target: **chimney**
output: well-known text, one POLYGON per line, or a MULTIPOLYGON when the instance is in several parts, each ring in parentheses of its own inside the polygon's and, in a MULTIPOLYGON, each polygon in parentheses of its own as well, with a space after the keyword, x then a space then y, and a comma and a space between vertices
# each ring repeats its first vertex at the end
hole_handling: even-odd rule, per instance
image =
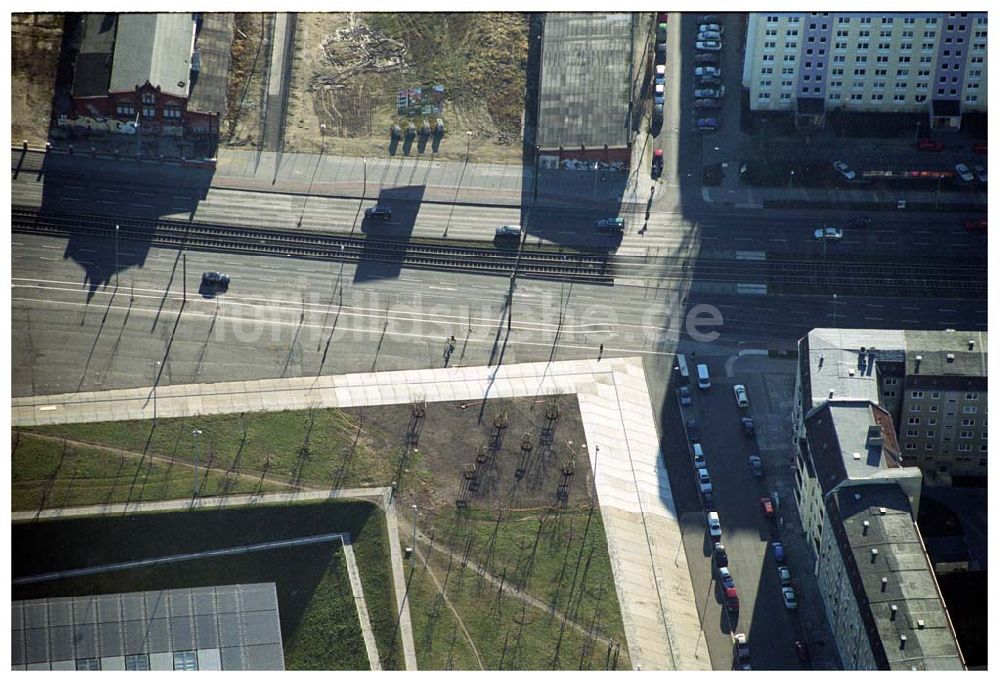
POLYGON ((863 523, 863 535, 867 535, 869 527, 870 527, 870 523, 868 520, 864 520, 863 523))
POLYGON ((834 390, 832 389, 830 389, 828 393, 828 397, 829 399, 833 399, 834 397, 834 390))
POLYGON ((887 577, 882 577, 881 580, 881 591, 885 593, 887 586, 887 581, 888 581, 887 577))
POLYGON ((974 340, 968 340, 968 351, 973 351, 975 343, 974 340))
POLYGON ((873 564, 876 560, 879 553, 879 552, 877 548, 872 548, 871 551, 871 556, 872 562, 873 564))
POLYGON ((893 621, 895 620, 898 609, 896 605, 894 604, 893 603, 890 607, 890 620, 893 621))
POLYGON ((948 363, 953 363, 954 361, 954 355, 953 353, 950 353, 946 354, 946 359, 948 363))
POLYGON ((925 621, 921 619, 917 620, 917 625, 918 629, 924 629, 925 627, 925 621))
POLYGON ((880 425, 869 425, 868 430, 866 445, 868 448, 877 447, 881 448, 884 444, 884 437, 880 425))
POLYGON ((906 644, 907 640, 907 636, 905 634, 901 634, 900 637, 900 649, 905 649, 906 644))

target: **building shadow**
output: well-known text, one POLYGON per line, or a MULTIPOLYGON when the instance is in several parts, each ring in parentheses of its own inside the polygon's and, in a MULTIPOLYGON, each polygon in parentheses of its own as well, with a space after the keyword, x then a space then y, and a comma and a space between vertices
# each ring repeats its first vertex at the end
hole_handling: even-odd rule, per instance
POLYGON ((380 190, 376 204, 390 208, 392 212, 391 219, 387 220, 373 216, 364 216, 361 226, 362 233, 367 237, 356 267, 353 280, 355 283, 377 280, 399 278, 403 261, 410 242, 425 188, 421 186, 403 186, 380 190))

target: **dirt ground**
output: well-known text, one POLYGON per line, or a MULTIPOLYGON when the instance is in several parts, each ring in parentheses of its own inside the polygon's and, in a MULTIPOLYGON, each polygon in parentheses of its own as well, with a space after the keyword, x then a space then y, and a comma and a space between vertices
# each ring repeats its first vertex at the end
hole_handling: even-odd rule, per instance
POLYGON ((521 163, 528 20, 522 13, 304 13, 298 15, 285 136, 285 150, 361 156, 386 156, 390 154, 390 127, 397 123, 404 132, 411 122, 420 130, 425 120, 432 129, 440 117, 447 131, 437 145, 432 138, 396 146, 395 153, 418 156, 434 154, 436 158, 463 159, 468 155, 477 162, 521 163), (425 87, 444 85, 444 108, 441 115, 398 116, 396 107, 397 91, 419 86, 425 87), (326 126, 325 140, 321 140, 321 123, 326 126))
POLYGON ((17 144, 26 139, 33 146, 43 145, 48 138, 51 111, 59 54, 63 32, 63 14, 11 14, 11 123, 12 143, 17 144))
POLYGON ((223 124, 221 144, 235 148, 259 143, 262 94, 266 85, 263 78, 265 66, 269 57, 262 48, 264 30, 271 16, 264 13, 235 13, 234 18, 235 29, 227 91, 228 112, 227 119, 223 124))
POLYGON ((363 424, 368 435, 385 435, 387 442, 370 444, 394 462, 405 505, 415 502, 423 509, 454 510, 461 499, 469 508, 491 510, 535 510, 550 507, 589 505, 593 483, 579 408, 574 394, 551 397, 524 398, 465 402, 443 402, 423 405, 423 418, 410 405, 376 406, 346 410, 363 424), (416 450, 403 461, 408 443, 416 450))

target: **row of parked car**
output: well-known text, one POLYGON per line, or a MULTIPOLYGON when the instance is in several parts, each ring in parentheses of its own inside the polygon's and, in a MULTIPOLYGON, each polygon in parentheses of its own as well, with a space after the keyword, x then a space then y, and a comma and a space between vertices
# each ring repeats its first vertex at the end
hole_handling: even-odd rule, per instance
POLYGON ((716 15, 705 15, 698 18, 699 25, 695 44, 696 54, 694 58, 694 106, 696 110, 695 128, 704 131, 713 131, 718 129, 720 125, 718 115, 711 113, 721 109, 721 101, 724 91, 721 81, 721 62, 722 38, 724 29, 716 15))
MULTIPOLYGON (((987 170, 982 164, 976 163, 971 164, 971 166, 964 163, 959 163, 954 166, 955 176, 960 180, 967 183, 977 181, 983 184, 987 184, 987 170)), ((857 178, 857 174, 849 165, 842 161, 838 160, 833 162, 833 168, 845 181, 852 181, 857 178)))
POLYGON ((667 12, 657 13, 656 38, 654 57, 654 69, 655 69, 653 90, 654 104, 652 116, 654 126, 662 124, 665 103, 666 49, 667 27, 667 12))

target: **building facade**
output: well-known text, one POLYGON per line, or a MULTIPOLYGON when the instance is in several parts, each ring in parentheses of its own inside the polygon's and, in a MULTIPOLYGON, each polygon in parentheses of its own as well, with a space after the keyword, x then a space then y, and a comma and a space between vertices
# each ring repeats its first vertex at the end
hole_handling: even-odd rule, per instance
POLYGON ((983 12, 851 13, 823 12, 770 12, 749 14, 742 84, 748 91, 751 111, 795 112, 797 125, 822 126, 829 111, 927 114, 930 128, 959 129, 963 113, 987 111, 987 14, 983 12))

